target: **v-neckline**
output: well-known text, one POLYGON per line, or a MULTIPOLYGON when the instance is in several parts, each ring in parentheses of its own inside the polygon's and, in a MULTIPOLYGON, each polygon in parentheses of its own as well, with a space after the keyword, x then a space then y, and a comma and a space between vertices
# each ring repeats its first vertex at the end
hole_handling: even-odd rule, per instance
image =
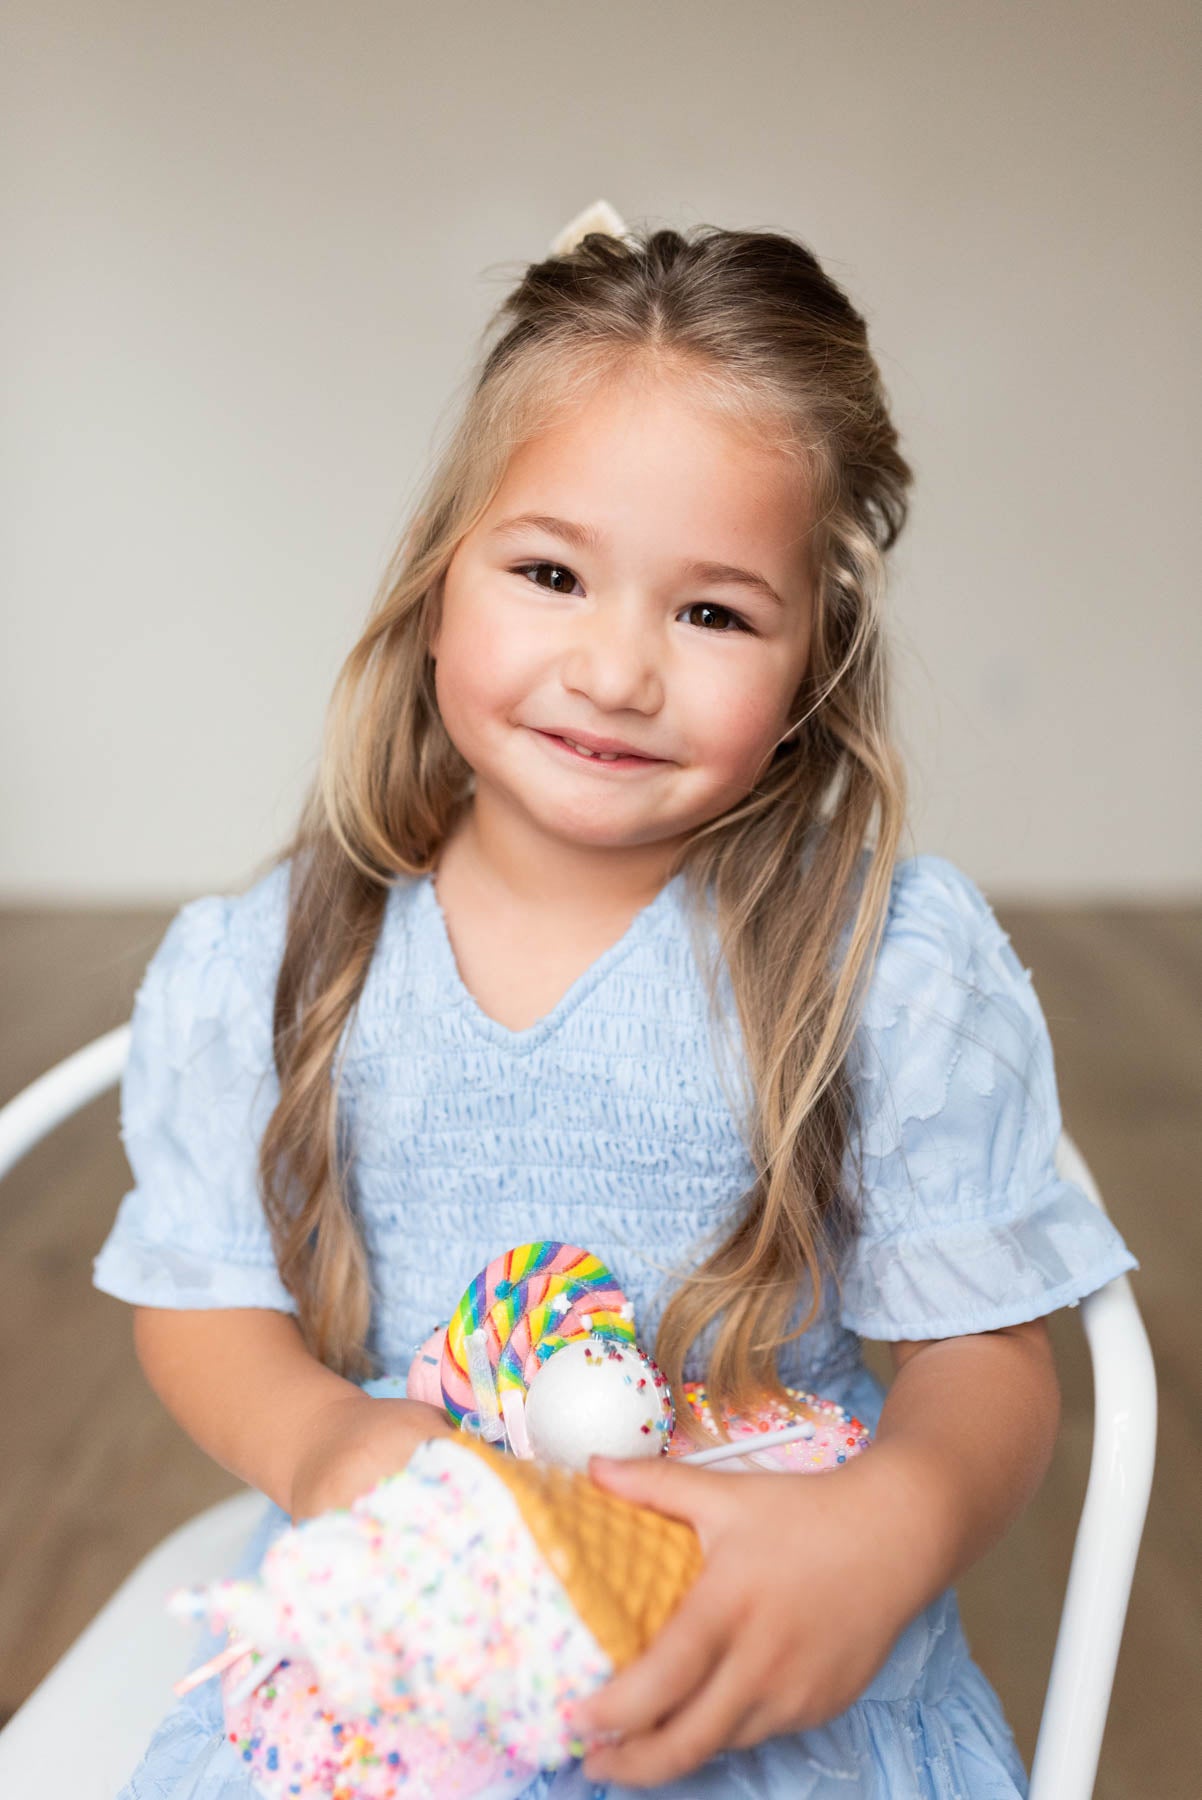
POLYGON ((633 948, 651 926, 660 909, 666 904, 669 894, 683 879, 683 870, 668 880, 651 900, 636 913, 623 934, 595 958, 568 987, 552 1009, 529 1026, 515 1031, 486 1013, 466 985, 459 970, 446 920, 430 871, 418 878, 417 903, 426 915, 433 952, 453 1003, 480 1034, 498 1045, 518 1052, 532 1049, 553 1033, 588 995, 633 948))

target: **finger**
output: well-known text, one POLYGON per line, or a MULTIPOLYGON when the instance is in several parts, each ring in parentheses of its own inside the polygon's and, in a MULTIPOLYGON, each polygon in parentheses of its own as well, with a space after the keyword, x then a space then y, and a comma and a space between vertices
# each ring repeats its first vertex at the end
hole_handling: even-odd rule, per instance
POLYGON ((729 1516, 732 1493, 729 1480, 706 1471, 681 1465, 678 1460, 662 1456, 656 1457, 618 1459, 595 1456, 589 1459, 588 1472, 595 1484, 635 1504, 645 1506, 693 1525, 706 1545, 708 1528, 729 1516))
POLYGON ((690 1773, 732 1742, 757 1702, 751 1670, 736 1656, 726 1656, 683 1706, 657 1727, 588 1753, 583 1766, 587 1780, 652 1786, 668 1782, 690 1773))
POLYGON ((786 1728, 776 1722, 769 1708, 761 1702, 752 1706, 744 1716, 727 1746, 732 1749, 750 1749, 779 1733, 786 1728))
POLYGON ((647 1731, 684 1702, 710 1677, 731 1638, 728 1610, 710 1595, 703 1576, 657 1633, 644 1653, 628 1664, 576 1711, 579 1733, 587 1739, 593 1732, 618 1731, 624 1736, 647 1731))

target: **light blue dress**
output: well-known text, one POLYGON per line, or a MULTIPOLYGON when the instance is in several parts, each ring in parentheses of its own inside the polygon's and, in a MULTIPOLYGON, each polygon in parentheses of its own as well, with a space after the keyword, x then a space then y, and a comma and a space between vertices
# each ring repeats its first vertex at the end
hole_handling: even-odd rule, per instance
MULTIPOLYGON (((533 1027, 514 1032, 488 1017, 464 987, 430 878, 403 881, 392 890, 357 1018, 348 1029, 343 1077, 355 1195, 374 1280, 371 1344, 386 1375, 403 1375, 416 1348, 452 1311, 472 1275, 507 1247, 547 1237, 579 1243, 605 1260, 634 1304, 639 1340, 649 1347, 673 1281, 718 1237, 755 1176, 731 1108, 745 1095, 735 1035, 711 1032, 678 875, 533 1027)), ((1052 1313, 1139 1265, 1108 1218, 1053 1168, 1061 1120, 1048 1030, 1031 981, 978 887, 945 858, 922 854, 896 864, 887 923, 850 1064, 863 1126, 864 1219, 843 1266, 842 1302, 828 1282, 821 1317, 780 1353, 783 1379, 839 1401, 875 1430, 885 1393, 861 1359, 861 1340, 922 1339, 980 1332, 1052 1313)), ((295 1307, 277 1273, 255 1186, 255 1147, 277 1096, 270 1045, 273 985, 284 938, 287 868, 279 867, 241 897, 202 897, 181 909, 150 964, 138 994, 122 1104, 122 1136, 135 1181, 94 1264, 96 1286, 131 1303, 180 1308, 295 1307)), ((972 1660, 950 1587, 911 1622, 861 1699, 822 1727, 719 1755, 685 1779, 652 1790, 594 1789, 577 1762, 536 1777, 514 1800, 630 1800, 651 1793, 667 1800, 1002 1800, 1027 1794, 1027 1777, 997 1695, 972 1660)), ((251 1800, 256 1791, 235 1747, 222 1736, 217 1683, 211 1680, 171 1707, 118 1800, 251 1800)), ((235 1573, 250 1573, 288 1517, 269 1502, 235 1573)), ((703 1376, 706 1334, 685 1367, 688 1379, 703 1376)), ((736 1016, 723 970, 725 1018, 736 1016)), ((195 1663, 219 1645, 203 1639, 195 1663)))

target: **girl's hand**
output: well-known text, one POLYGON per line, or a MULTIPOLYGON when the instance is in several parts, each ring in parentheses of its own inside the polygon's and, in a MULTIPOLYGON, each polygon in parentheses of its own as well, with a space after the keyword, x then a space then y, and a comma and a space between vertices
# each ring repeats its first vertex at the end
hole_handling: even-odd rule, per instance
POLYGON ((293 1524, 331 1508, 344 1508, 382 1479, 403 1469, 418 1443, 433 1436, 457 1434, 441 1408, 408 1399, 384 1399, 357 1392, 326 1403, 309 1422, 292 1476, 288 1508, 293 1524))
POLYGON ((600 1487, 694 1525, 706 1560, 701 1574, 645 1652, 575 1710, 571 1720, 588 1745, 583 1774, 589 1779, 646 1787, 685 1776, 723 1748, 748 1748, 775 1734, 815 1727, 842 1712, 860 1696, 887 1659, 899 1632, 922 1606, 924 1561, 917 1553, 920 1540, 896 1489, 890 1492, 888 1458, 872 1469, 876 1446, 841 1469, 810 1473, 710 1471, 667 1459, 591 1459, 589 1473, 600 1487))

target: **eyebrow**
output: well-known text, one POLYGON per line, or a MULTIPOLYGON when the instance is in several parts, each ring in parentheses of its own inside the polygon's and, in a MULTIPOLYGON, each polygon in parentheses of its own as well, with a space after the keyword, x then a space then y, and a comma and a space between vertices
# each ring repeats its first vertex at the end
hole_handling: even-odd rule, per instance
MULTIPOLYGON (((595 528, 550 515, 527 513, 504 520, 490 530, 489 537, 516 536, 531 528, 557 536, 580 550, 596 550, 602 536, 595 528)), ((682 572, 687 579, 705 582, 741 586, 759 594, 779 608, 785 608, 784 600, 763 576, 754 571, 717 561, 693 560, 682 565, 682 572)))

